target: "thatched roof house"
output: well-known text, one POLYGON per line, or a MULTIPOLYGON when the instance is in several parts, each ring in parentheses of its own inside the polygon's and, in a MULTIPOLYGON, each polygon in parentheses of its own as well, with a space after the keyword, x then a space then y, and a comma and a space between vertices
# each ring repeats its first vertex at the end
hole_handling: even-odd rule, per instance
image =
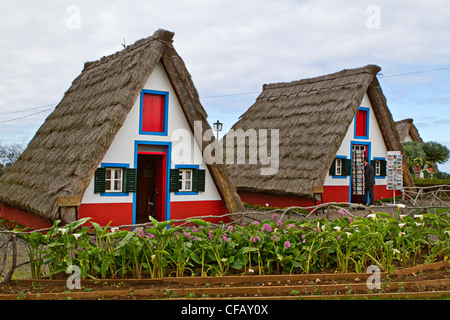
MULTIPOLYGON (((265 165, 239 164, 229 164, 230 175, 243 201, 250 202, 258 198, 254 194, 263 194, 260 201, 265 201, 269 194, 290 197, 311 198, 313 186, 318 185, 330 187, 335 186, 348 187, 324 193, 325 201, 346 201, 351 198, 349 188, 351 174, 347 174, 346 179, 332 179, 336 174, 330 174, 330 166, 334 168, 336 157, 352 161, 351 149, 353 145, 362 145, 371 160, 383 160, 386 156, 386 150, 403 150, 401 146, 396 128, 376 75, 382 69, 374 64, 359 68, 346 70, 318 77, 285 83, 266 84, 254 103, 239 119, 232 129, 258 129, 279 130, 279 169, 275 175, 260 175, 260 169, 265 165), (366 134, 357 134, 356 124, 359 111, 367 118, 366 134)), ((412 186, 412 180, 407 169, 403 184, 412 186)), ((385 179, 376 183, 385 185, 385 179)), ((340 167, 345 164, 339 162, 340 167)))
POLYGON ((422 138, 421 138, 417 128, 416 127, 413 123, 413 119, 409 118, 407 119, 406 119, 395 122, 398 133, 399 133, 399 137, 401 142, 412 141, 423 142, 422 138))
MULTIPOLYGON (((137 169, 138 150, 144 150, 139 144, 142 139, 144 145, 151 145, 151 141, 156 141, 154 145, 165 148, 168 171, 173 169, 176 164, 170 162, 170 133, 178 128, 178 122, 193 133, 194 121, 201 121, 203 130, 211 129, 206 121, 207 115, 199 100, 199 96, 183 61, 171 44, 174 33, 160 29, 148 38, 142 39, 120 51, 96 61, 86 63, 81 73, 73 82, 60 102, 39 129, 18 161, 0 180, 0 201, 2 205, 2 215, 6 212, 6 206, 32 214, 51 222, 58 218, 57 198, 61 196, 80 195, 83 199, 80 209, 81 215, 84 203, 90 198, 85 207, 96 202, 105 204, 105 199, 126 203, 128 209, 136 205, 136 193, 120 193, 121 201, 116 197, 101 197, 93 191, 86 197, 86 189, 93 184, 94 173, 106 160, 105 155, 115 149, 117 154, 129 153, 127 160, 120 159, 120 155, 108 157, 107 161, 117 163, 126 162, 127 167, 137 169), (143 89, 155 94, 152 90, 162 90, 162 98, 167 97, 164 118, 164 130, 153 135, 148 132, 140 132, 142 124, 139 130, 139 108, 143 108, 142 103, 143 89), (119 135, 122 142, 114 142, 119 135)), ((242 210, 242 204, 228 176, 226 167, 216 164, 202 165, 198 169, 207 168, 206 183, 211 175, 213 181, 222 202, 229 212, 242 210)), ((173 193, 170 200, 165 199, 167 208, 176 197, 173 193)), ((161 181, 169 188, 169 172, 165 172, 168 178, 161 181)), ((74 216, 63 215, 63 220, 70 221, 74 216)), ((197 142, 203 149, 208 142, 197 142)), ((130 171, 129 178, 133 176, 136 172, 130 171)), ((177 217, 169 212, 165 216, 177 217)), ((184 199, 192 200, 187 195, 184 199)), ((85 209, 90 214, 94 211, 85 209)), ((166 197, 170 197, 168 191, 166 197)), ((132 222, 130 217, 127 221, 132 222)))

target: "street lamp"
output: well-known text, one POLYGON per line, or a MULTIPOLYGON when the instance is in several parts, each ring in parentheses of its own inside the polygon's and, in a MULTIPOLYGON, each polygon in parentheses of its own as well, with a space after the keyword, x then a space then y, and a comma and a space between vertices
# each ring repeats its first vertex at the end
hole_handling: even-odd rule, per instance
POLYGON ((217 140, 219 140, 219 132, 222 131, 223 125, 223 123, 219 122, 219 121, 218 119, 216 123, 213 123, 213 127, 217 134, 217 140))

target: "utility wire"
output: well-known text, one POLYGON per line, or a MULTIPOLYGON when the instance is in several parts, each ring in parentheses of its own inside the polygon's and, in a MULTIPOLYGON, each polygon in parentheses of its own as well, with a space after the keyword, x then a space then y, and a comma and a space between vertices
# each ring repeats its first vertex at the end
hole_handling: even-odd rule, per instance
POLYGON ((32 116, 49 111, 49 110, 53 110, 53 108, 50 108, 42 110, 41 111, 30 114, 15 118, 2 121, 0 121, 0 125, 2 123, 5 123, 21 119, 32 116))
POLYGON ((32 107, 24 109, 13 111, 0 113, 0 115, 5 115, 17 113, 39 109, 46 107, 52 106, 57 104, 56 103, 52 103, 50 104, 34 107, 32 107))
POLYGON ((446 70, 450 69, 450 67, 442 67, 444 68, 439 68, 435 69, 427 70, 412 72, 397 74, 390 75, 384 76, 385 75, 380 75, 381 78, 385 78, 396 77, 408 75, 419 74, 424 73, 437 71, 446 70))
MULTIPOLYGON (((385 75, 379 74, 379 78, 387 78, 403 76, 432 72, 444 70, 449 70, 450 67, 445 67, 441 68, 411 72, 398 74, 389 75, 385 75)), ((254 91, 252 92, 236 93, 217 95, 212 96, 200 97, 202 99, 208 99, 226 97, 245 95, 261 93, 258 91, 254 91)), ((46 107, 55 105, 56 103, 49 104, 35 107, 33 107, 15 111, 0 113, 0 115, 5 115, 24 112, 38 109, 46 107)), ((7 120, 1 121, 0 120, 0 124, 9 122, 21 119, 39 114, 54 109, 52 108, 48 108, 37 112, 33 113, 23 116, 7 120)))

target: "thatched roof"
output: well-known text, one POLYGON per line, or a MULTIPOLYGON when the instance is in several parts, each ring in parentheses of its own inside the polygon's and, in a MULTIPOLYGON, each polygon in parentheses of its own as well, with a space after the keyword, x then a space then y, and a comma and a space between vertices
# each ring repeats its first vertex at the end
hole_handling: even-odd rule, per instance
MULTIPOLYGON (((273 176, 260 175, 260 168, 268 166, 259 164, 228 164, 231 179, 239 191, 258 192, 305 197, 312 197, 312 185, 323 185, 328 170, 359 107, 365 92, 367 92, 386 145, 389 150, 403 150, 399 141, 395 125, 376 76, 381 68, 375 65, 369 65, 361 68, 351 69, 319 77, 286 83, 276 83, 263 86, 263 90, 254 103, 231 129, 279 129, 279 171, 273 176)), ((412 185, 412 179, 407 171, 406 185, 412 185)))
MULTIPOLYGON (((72 83, 71 87, 66 91, 63 98, 39 129, 19 159, 0 180, 0 202, 37 215, 51 221, 58 219, 56 201, 58 196, 71 195, 83 195, 97 168, 114 139, 116 134, 123 124, 128 113, 135 103, 143 87, 156 65, 162 61, 189 123, 192 129, 196 120, 201 120, 205 130, 210 128, 206 120, 207 115, 200 102, 199 97, 185 64, 172 46, 173 33, 159 28, 151 37, 142 39, 120 51, 96 61, 86 63, 82 72, 72 83)), ((232 213, 244 207, 229 179, 225 166, 210 165, 209 169, 225 204, 232 213)))
POLYGON ((409 118, 407 119, 401 120, 396 122, 396 127, 399 134, 400 142, 404 142, 408 135, 409 134, 413 140, 419 142, 424 142, 423 141, 419 134, 418 130, 414 124, 413 123, 413 119, 409 118))

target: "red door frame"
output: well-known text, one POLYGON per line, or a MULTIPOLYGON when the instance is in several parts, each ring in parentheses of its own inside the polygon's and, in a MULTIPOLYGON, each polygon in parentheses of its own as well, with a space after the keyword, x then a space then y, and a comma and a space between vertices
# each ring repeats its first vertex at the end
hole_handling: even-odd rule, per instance
MULTIPOLYGON (((161 174, 159 176, 159 183, 160 183, 162 187, 160 189, 161 195, 161 199, 160 203, 161 207, 161 216, 157 217, 157 220, 162 221, 166 220, 165 219, 166 205, 166 180, 167 174, 166 170, 167 152, 155 152, 139 151, 138 150, 137 155, 145 155, 162 156, 162 162, 159 166, 158 164, 158 169, 161 170, 161 174)), ((135 214, 136 216, 136 211, 135 214)))

